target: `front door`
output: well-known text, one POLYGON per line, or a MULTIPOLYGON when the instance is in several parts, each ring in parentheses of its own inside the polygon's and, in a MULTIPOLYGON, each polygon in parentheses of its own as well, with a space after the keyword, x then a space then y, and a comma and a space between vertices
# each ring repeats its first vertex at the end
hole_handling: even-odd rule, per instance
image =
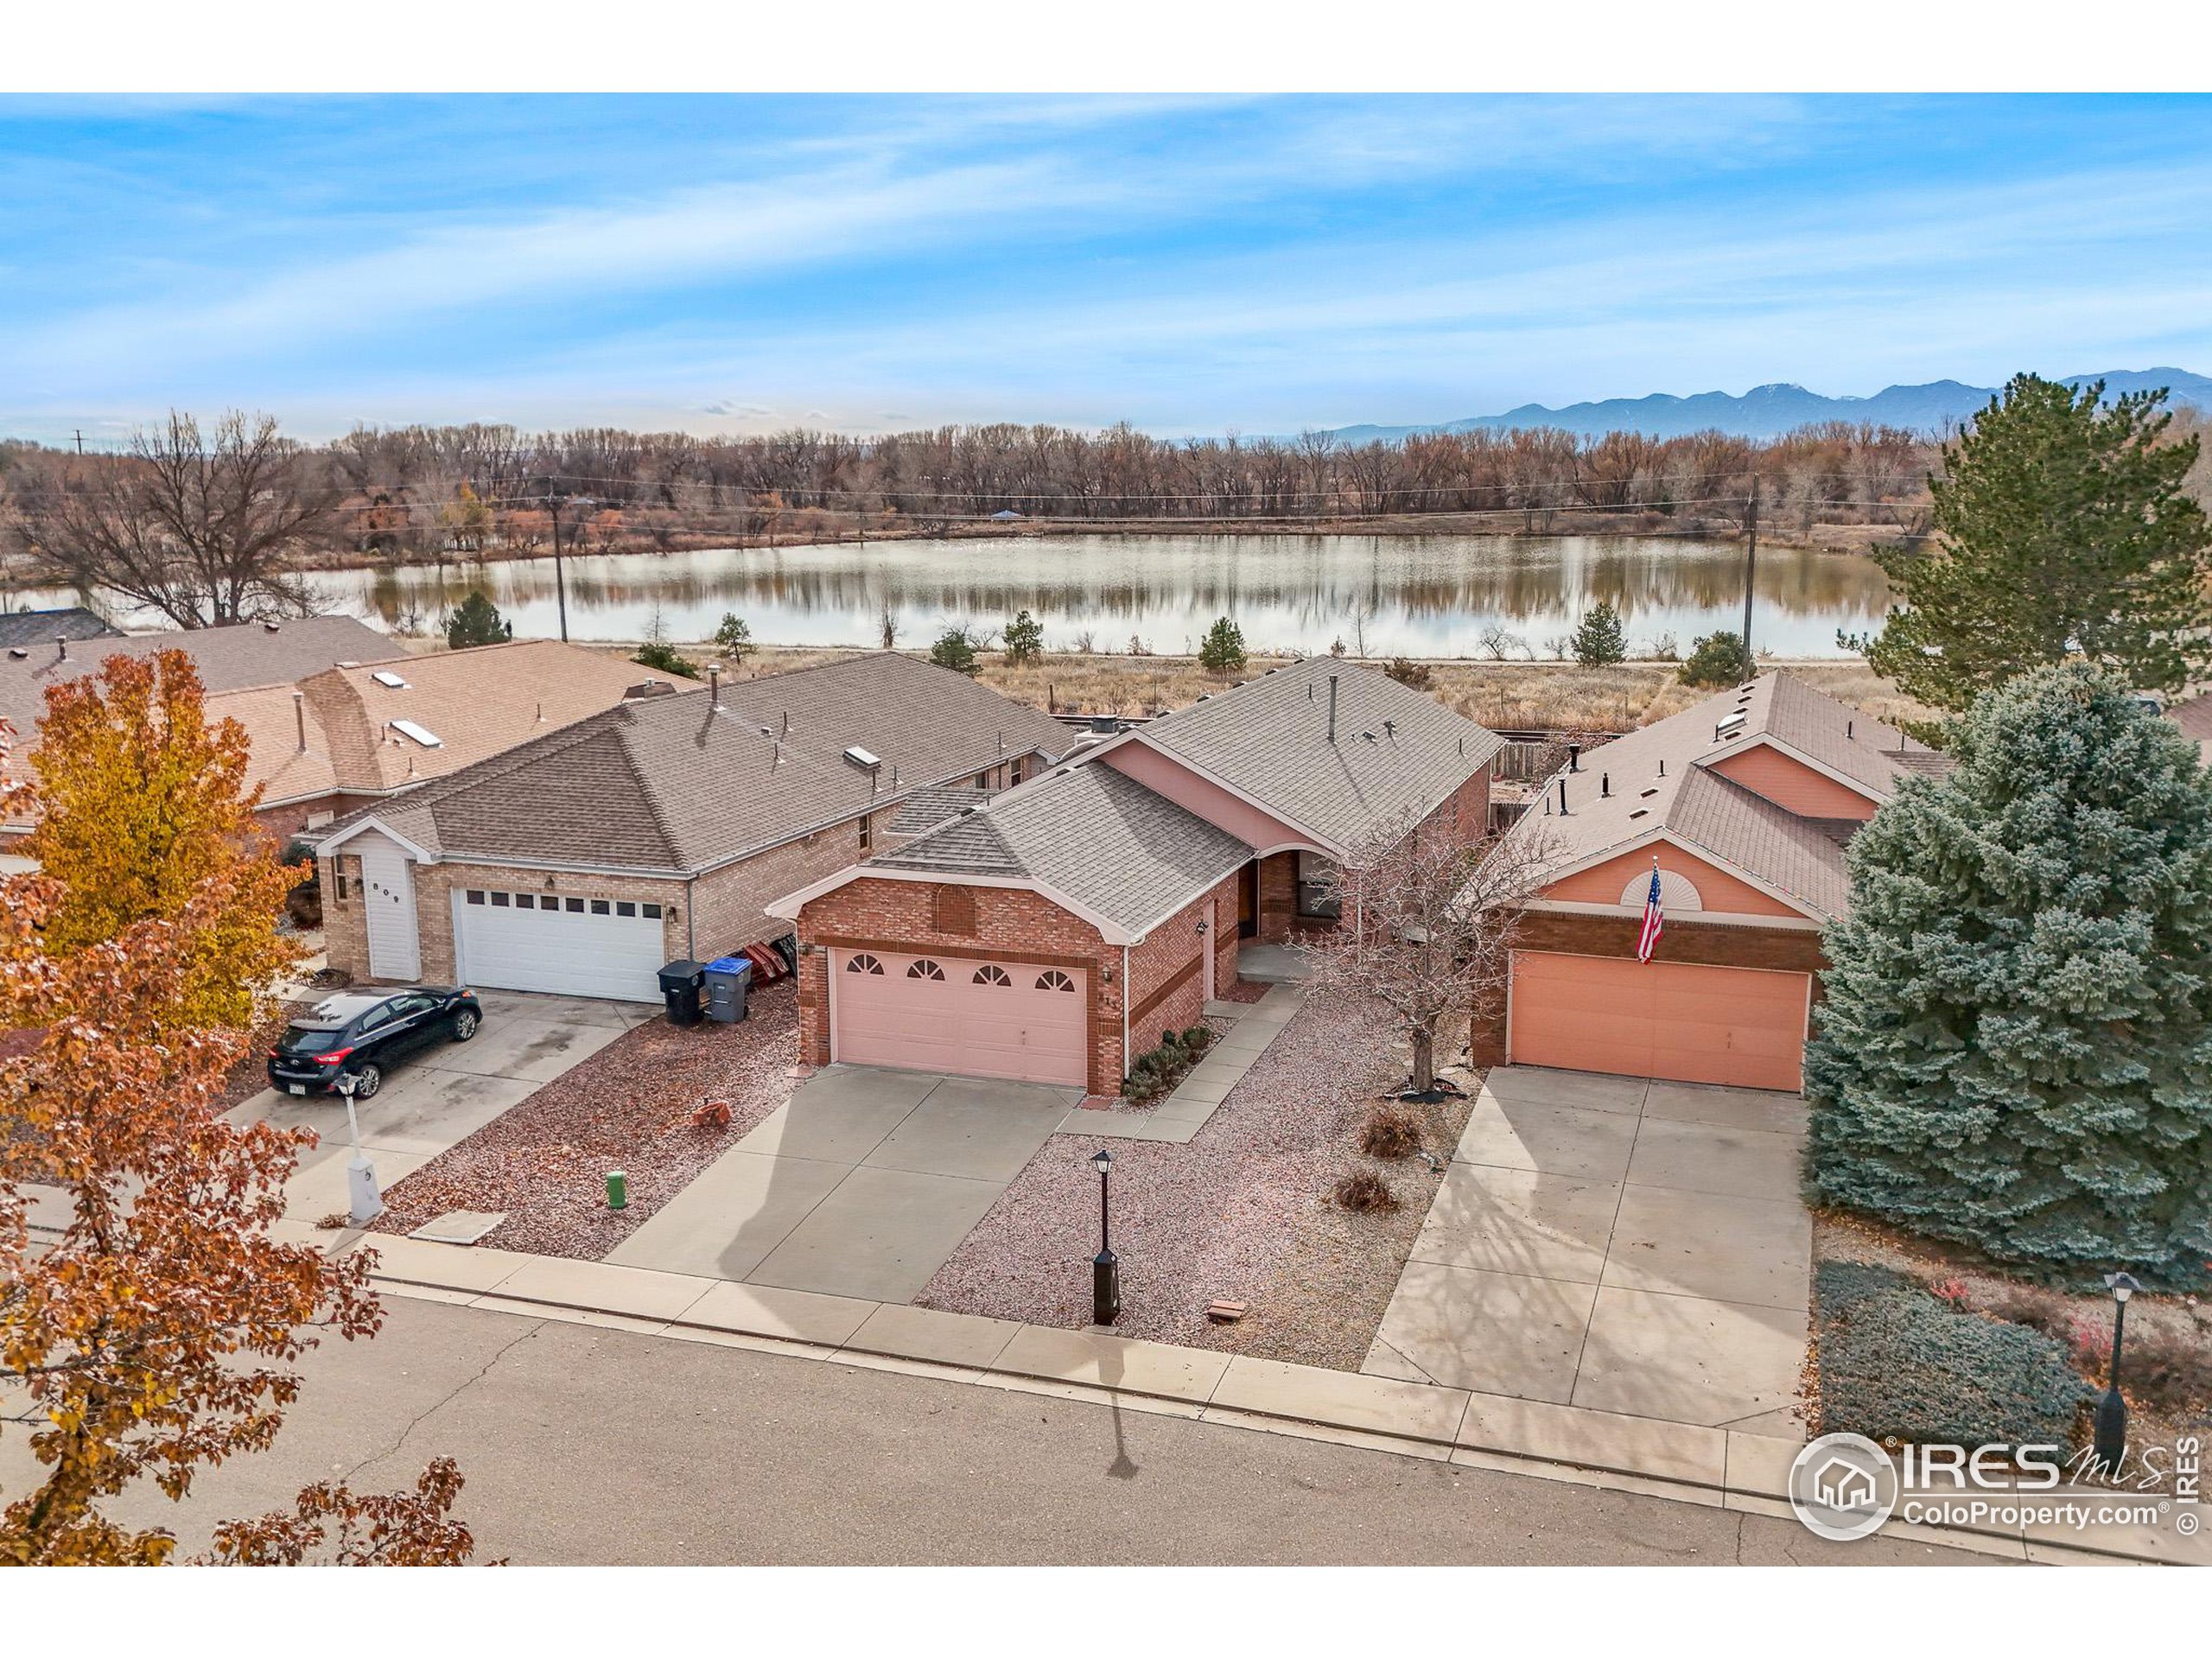
POLYGON ((1240 873, 1238 886, 1238 938, 1256 938, 1259 929, 1259 866, 1256 859, 1244 866, 1240 873))
POLYGON ((359 843, 363 877, 362 889, 371 977, 382 982, 413 982, 420 974, 416 908, 410 861, 397 845, 375 835, 364 835, 359 843))

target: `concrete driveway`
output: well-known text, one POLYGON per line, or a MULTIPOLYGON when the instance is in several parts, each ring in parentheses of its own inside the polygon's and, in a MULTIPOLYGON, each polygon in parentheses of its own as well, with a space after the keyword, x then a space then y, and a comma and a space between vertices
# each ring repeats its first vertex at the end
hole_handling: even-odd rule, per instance
POLYGON ((1805 1105, 1795 1096, 1511 1066, 1490 1072, 1363 1370, 1635 1415, 1781 1435, 1802 1434, 1792 1413, 1805 1351, 1811 1250, 1810 1219, 1797 1195, 1805 1105))
MULTIPOLYGON (((385 1190, 524 1099, 542 1086, 660 1011, 647 1005, 497 990, 479 990, 484 1023, 469 1043, 435 1043, 395 1065, 376 1097, 356 1107, 363 1145, 385 1190)), ((345 1164, 350 1156, 344 1101, 336 1096, 296 1096, 264 1090, 226 1114, 234 1122, 261 1121, 315 1129, 320 1144, 304 1154, 287 1192, 287 1217, 311 1223, 348 1206, 345 1164)))
POLYGON ((861 1066, 825 1067, 607 1257, 615 1264, 899 1303, 917 1294, 1080 1100, 1082 1090, 861 1066))

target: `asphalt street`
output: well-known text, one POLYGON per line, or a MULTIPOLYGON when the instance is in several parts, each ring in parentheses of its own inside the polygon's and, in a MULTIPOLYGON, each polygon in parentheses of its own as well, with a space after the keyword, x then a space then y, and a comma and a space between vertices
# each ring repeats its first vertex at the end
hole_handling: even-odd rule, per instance
MULTIPOLYGON (((522 1563, 1174 1564, 1980 1563, 1985 1558, 1887 1538, 1831 1546, 1789 1521, 993 1387, 391 1296, 385 1330, 371 1343, 325 1344, 305 1361, 306 1386, 272 1452, 207 1472, 181 1507, 149 1492, 133 1496, 126 1519, 170 1524, 192 1549, 217 1519, 276 1506, 310 1480, 343 1477, 365 1490, 403 1486, 435 1454, 458 1458, 468 1482, 459 1503, 486 1556, 522 1563)), ((0 1434, 0 1492, 19 1492, 27 1459, 19 1425, 0 1434)))

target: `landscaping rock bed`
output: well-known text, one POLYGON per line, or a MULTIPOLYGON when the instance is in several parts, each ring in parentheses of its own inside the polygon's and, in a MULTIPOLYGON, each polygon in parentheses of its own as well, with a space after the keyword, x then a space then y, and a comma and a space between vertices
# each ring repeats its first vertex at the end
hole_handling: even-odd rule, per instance
POLYGON ((601 1259, 791 1096, 798 1052, 795 982, 788 980, 753 992, 747 1022, 682 1029, 658 1019, 639 1026, 391 1187, 375 1231, 404 1234, 452 1210, 505 1211, 508 1218, 484 1242, 502 1249, 590 1260, 601 1259), (606 1208, 605 1175, 618 1166, 627 1175, 629 1203, 620 1213, 606 1208), (694 1125, 692 1111, 710 1098, 730 1103, 728 1122, 694 1125))
MULTIPOLYGON (((1121 1140, 1112 1142, 1114 1245, 1122 1262, 1121 1334, 1355 1370, 1364 1358, 1440 1179, 1415 1157, 1382 1162, 1360 1154, 1354 1143, 1377 1095, 1404 1076, 1405 1046, 1376 1012, 1344 999, 1308 1003, 1188 1145, 1121 1140), (1331 1195, 1341 1179, 1361 1169, 1382 1173, 1401 1201, 1397 1211, 1351 1214, 1334 1206, 1331 1195), (1249 1303, 1251 1311, 1233 1325, 1210 1322, 1206 1308, 1217 1297, 1249 1303)), ((925 1306, 1072 1328, 1090 1322, 1091 1256, 1097 1248, 1097 1178, 1087 1161, 1096 1145, 1077 1135, 1054 1135, 916 1300, 925 1306)), ((1408 1108, 1421 1116, 1427 1148, 1446 1158, 1466 1120, 1467 1101, 1408 1108)))

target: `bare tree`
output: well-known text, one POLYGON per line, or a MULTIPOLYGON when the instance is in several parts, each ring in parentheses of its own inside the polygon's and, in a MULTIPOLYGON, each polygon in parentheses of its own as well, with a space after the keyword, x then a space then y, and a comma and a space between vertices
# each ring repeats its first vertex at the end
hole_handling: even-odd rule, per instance
POLYGON ((63 490, 43 537, 45 550, 80 588, 105 587, 159 611, 180 627, 196 628, 312 611, 314 600, 308 582, 292 567, 296 557, 318 547, 334 514, 335 499, 318 460, 280 434, 272 417, 226 414, 206 442, 194 416, 172 411, 163 429, 136 437, 130 457, 119 466, 101 468, 83 488, 63 490))
POLYGON ((1503 998, 1523 902, 1539 888, 1556 859, 1553 842, 1536 827, 1497 837, 1472 834, 1454 824, 1420 822, 1408 815, 1380 826, 1347 861, 1324 878, 1325 891, 1340 907, 1339 925, 1307 943, 1310 989, 1372 999, 1389 1010, 1411 1041, 1411 1090, 1424 1092, 1434 1084, 1436 1049, 1446 1021, 1503 998))
POLYGON ((887 651, 894 649, 901 629, 899 613, 887 600, 882 605, 877 621, 880 649, 887 651))

